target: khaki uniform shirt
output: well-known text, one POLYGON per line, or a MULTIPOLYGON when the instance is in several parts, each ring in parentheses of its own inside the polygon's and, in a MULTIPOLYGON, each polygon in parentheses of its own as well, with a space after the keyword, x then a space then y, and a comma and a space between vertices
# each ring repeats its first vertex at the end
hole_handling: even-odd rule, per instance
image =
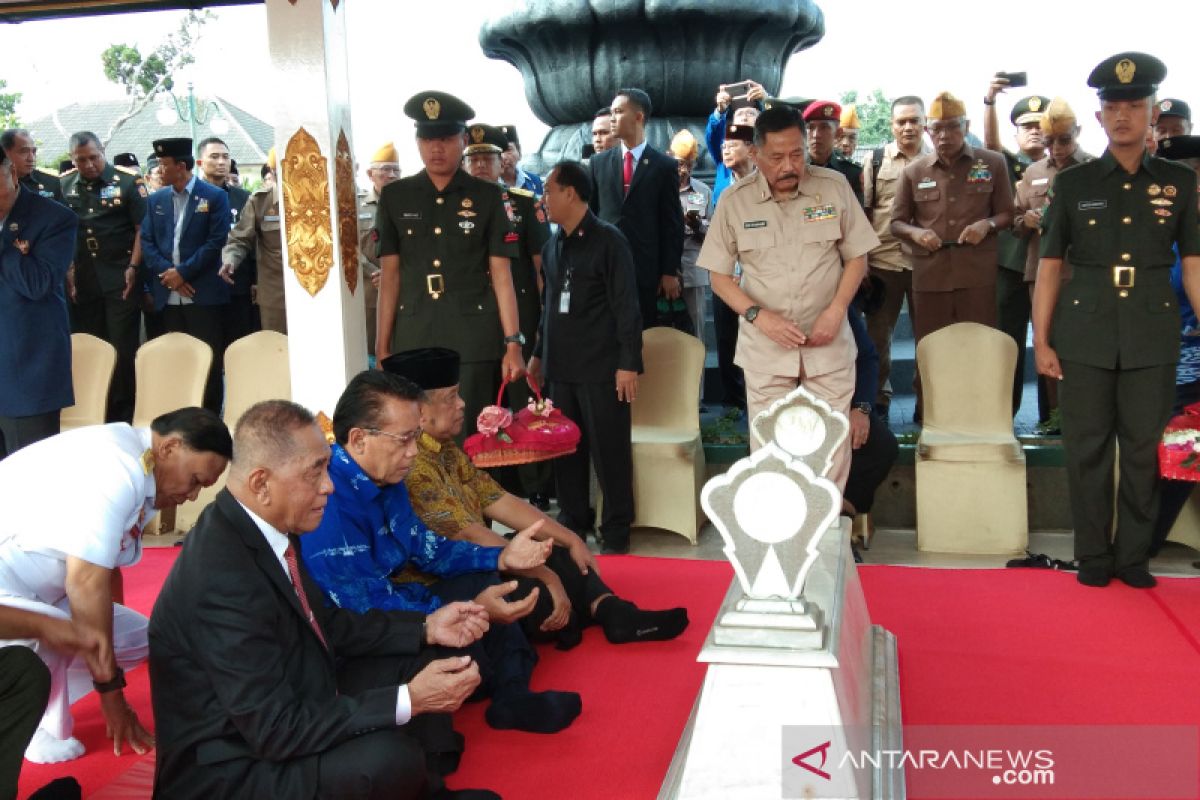
MULTIPOLYGON (((1049 203, 1049 192, 1059 171, 1049 155, 1027 168, 1016 188, 1014 213, 1013 234, 1026 243, 1027 250, 1024 271, 1024 280, 1031 283, 1036 280, 1040 245, 1040 230, 1025 225, 1024 214, 1031 210, 1043 210, 1049 203)), ((1092 160, 1092 157, 1077 148, 1072 157, 1072 165, 1092 160)), ((1065 281, 1070 279, 1070 263, 1065 261, 1061 278, 1065 281)))
MULTIPOLYGON (((1007 163, 1000 153, 964 144, 961 154, 949 168, 933 152, 916 159, 904 169, 893 206, 892 223, 902 222, 933 231, 943 242, 956 243, 964 228, 981 220, 1012 211, 1013 201, 1007 163)), ((977 245, 943 247, 932 253, 911 243, 907 237, 902 237, 902 250, 913 258, 913 291, 947 292, 957 289, 985 287, 995 284, 998 261, 998 242, 994 233, 990 233, 977 245)))
MULTIPOLYGON (((864 205, 873 212, 869 219, 881 243, 868 256, 870 266, 890 271, 912 270, 911 259, 902 252, 901 243, 891 232, 890 225, 895 195, 904 169, 913 159, 904 154, 894 141, 885 146, 878 176, 874 172, 874 164, 869 156, 863 165, 864 205)), ((923 138, 918 156, 931 152, 923 138)))
MULTIPOLYGON (((836 294, 845 261, 863 256, 880 244, 849 184, 839 172, 809 166, 795 196, 782 202, 773 199, 767 180, 758 171, 724 190, 698 261, 700 266, 718 274, 733 275, 735 262, 742 264, 742 288, 757 304, 784 315, 807 332, 836 294)), ((853 337, 846 319, 832 342, 827 345, 790 350, 775 343, 752 324, 740 319, 735 363, 748 371, 775 375, 816 376, 843 369, 854 361, 856 353, 853 337)))
POLYGON ((378 195, 373 185, 366 195, 360 201, 358 212, 359 257, 361 271, 361 279, 364 290, 364 302, 366 308, 377 308, 378 291, 371 280, 373 275, 380 271, 378 234, 375 227, 375 222, 378 200, 378 195))
POLYGON ((257 189, 243 208, 237 223, 232 230, 222 251, 222 263, 228 263, 237 268, 253 249, 257 265, 256 298, 259 306, 277 309, 285 309, 282 244, 278 198, 275 186, 257 189))

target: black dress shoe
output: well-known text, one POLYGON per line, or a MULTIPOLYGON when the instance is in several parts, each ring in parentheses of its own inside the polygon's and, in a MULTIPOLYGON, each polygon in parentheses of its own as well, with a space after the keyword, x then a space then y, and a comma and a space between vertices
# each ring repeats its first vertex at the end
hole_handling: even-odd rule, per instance
POLYGON ((458 790, 444 789, 439 792, 435 793, 430 796, 431 800, 502 800, 500 795, 489 790, 481 789, 462 789, 458 790))
POLYGON ((534 493, 529 498, 529 503, 544 512, 549 511, 550 507, 550 499, 546 494, 534 493))
POLYGON ((1111 573, 1106 567, 1096 566, 1085 566, 1081 565, 1077 577, 1078 583, 1088 586, 1100 588, 1108 585, 1111 580, 1111 573))
POLYGON ((627 537, 619 539, 608 537, 604 537, 602 543, 602 554, 628 554, 630 550, 630 543, 627 537))
POLYGON ((1141 589, 1152 588, 1157 585, 1157 579, 1144 568, 1127 568, 1118 571, 1117 577, 1128 586, 1141 589))

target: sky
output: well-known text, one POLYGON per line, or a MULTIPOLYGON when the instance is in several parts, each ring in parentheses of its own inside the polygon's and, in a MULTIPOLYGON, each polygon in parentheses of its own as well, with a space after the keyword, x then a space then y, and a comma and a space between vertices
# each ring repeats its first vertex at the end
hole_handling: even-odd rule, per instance
MULTIPOLYGON (((945 89, 965 100, 974 131, 982 136, 982 101, 991 75, 998 70, 1029 72, 1029 92, 1066 98, 1083 124, 1082 145, 1094 154, 1102 151, 1105 142, 1093 116, 1098 103, 1085 79, 1101 59, 1122 50, 1139 50, 1160 56, 1170 69, 1159 96, 1183 98, 1200 113, 1200 61, 1195 54, 1200 8, 1197 0, 1166 0, 1142 6, 1123 0, 1064 0, 1024 4, 1030 11, 1021 24, 993 3, 964 0, 924 0, 904 6, 879 0, 828 0, 822 4, 827 34, 817 45, 790 57, 780 94, 837 99, 844 90, 857 89, 861 97, 879 86, 887 97, 914 93, 928 99, 945 89)), ((517 125, 526 151, 533 151, 547 129, 526 106, 521 76, 511 64, 486 58, 478 46, 479 23, 489 14, 502 13, 520 2, 457 0, 450 15, 440 3, 353 0, 346 2, 353 150, 362 165, 381 144, 395 140, 405 175, 420 169, 412 139, 412 124, 400 109, 413 93, 433 89, 448 91, 471 103, 481 121, 517 125)), ((112 43, 137 44, 145 54, 178 25, 185 12, 166 11, 0 26, 0 76, 24 96, 17 113, 31 120, 69 103, 122 98, 122 90, 102 77, 100 54, 112 43)), ((266 46, 266 16, 264 6, 215 8, 196 51, 196 64, 177 77, 179 90, 192 80, 200 97, 221 96, 269 122, 273 121, 272 70, 266 46)), ((1001 96, 998 106, 1006 146, 1014 146, 1007 114, 1015 97, 1001 96)), ((730 82, 755 76, 730 76, 730 82)))

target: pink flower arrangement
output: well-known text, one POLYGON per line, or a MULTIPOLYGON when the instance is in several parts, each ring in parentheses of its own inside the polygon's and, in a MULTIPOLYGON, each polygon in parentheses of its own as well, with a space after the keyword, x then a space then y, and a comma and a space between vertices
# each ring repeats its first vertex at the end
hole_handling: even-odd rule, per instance
POLYGON ((509 426, 513 421, 513 415, 510 410, 496 405, 492 405, 484 408, 480 413, 477 419, 477 430, 486 435, 499 435, 501 430, 509 426))
POLYGON ((546 418, 550 416, 554 409, 554 403, 548 398, 531 398, 528 402, 527 407, 531 414, 539 417, 546 418))

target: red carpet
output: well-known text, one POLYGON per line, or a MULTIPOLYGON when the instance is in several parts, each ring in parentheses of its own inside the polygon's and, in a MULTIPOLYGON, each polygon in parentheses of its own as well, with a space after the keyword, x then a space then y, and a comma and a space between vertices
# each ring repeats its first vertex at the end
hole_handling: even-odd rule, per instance
MULTIPOLYGON (((865 567, 861 573, 872 618, 898 635, 903 709, 906 724, 1200 724, 1200 696, 1192 688, 1200 668, 1200 581, 1165 579, 1155 591, 1136 591, 1117 584, 1104 591, 1084 589, 1068 574, 1031 570, 952 571, 895 567, 865 567)), ((584 713, 570 729, 552 736, 490 731, 482 720, 483 705, 469 705, 458 715, 457 726, 468 738, 466 758, 450 785, 491 787, 509 800, 541 800, 548 798, 643 800, 655 797, 704 673, 694 660, 733 572, 726 563, 605 556, 601 569, 614 588, 650 608, 683 601, 689 608, 693 626, 675 642, 613 647, 597 629, 588 630, 583 645, 567 653, 544 649, 533 687, 575 690, 584 695, 584 713)), ((101 798, 147 797, 147 781, 150 758, 116 757, 104 749, 102 723, 94 696, 76 704, 77 730, 90 751, 83 759, 55 768, 26 765, 20 796, 59 775, 76 774, 90 796, 106 786, 101 798)), ((127 598, 133 607, 147 611, 176 551, 149 551, 142 564, 126 573, 127 598)), ((144 667, 130 674, 130 699, 144 719, 150 715, 144 667)), ((921 797, 921 777, 909 783, 910 797, 921 797)))

